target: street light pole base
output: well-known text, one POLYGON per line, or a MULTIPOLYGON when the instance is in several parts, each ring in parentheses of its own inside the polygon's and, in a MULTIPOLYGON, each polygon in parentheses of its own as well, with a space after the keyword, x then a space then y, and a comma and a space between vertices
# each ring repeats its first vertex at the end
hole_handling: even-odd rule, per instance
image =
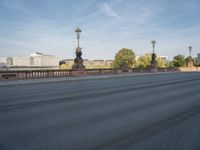
POLYGON ((153 68, 153 70, 157 69, 157 67, 156 54, 154 53, 152 55, 151 66, 150 66, 152 70, 153 68))
POLYGON ((85 66, 83 64, 83 60, 81 56, 82 56, 82 53, 81 48, 78 47, 76 50, 76 58, 74 59, 74 63, 72 67, 73 70, 77 70, 82 71, 80 70, 85 70, 85 66))
POLYGON ((193 67, 193 62, 190 60, 188 63, 187 67, 189 68, 193 68, 194 66, 193 67))
POLYGON ((74 70, 80 71, 85 70, 85 66, 83 64, 83 59, 79 57, 76 57, 74 61, 74 65, 72 67, 73 71, 74 70))

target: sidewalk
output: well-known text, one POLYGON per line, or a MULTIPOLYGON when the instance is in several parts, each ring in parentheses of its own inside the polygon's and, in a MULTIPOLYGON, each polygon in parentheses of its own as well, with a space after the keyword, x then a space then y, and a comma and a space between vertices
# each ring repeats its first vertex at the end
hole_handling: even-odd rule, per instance
POLYGON ((0 86, 8 85, 12 85, 27 84, 41 83, 52 82, 70 81, 85 80, 100 79, 113 78, 126 77, 135 76, 148 75, 165 74, 174 73, 178 73, 176 72, 158 72, 156 73, 124 73, 120 74, 106 75, 96 75, 90 76, 74 77, 66 77, 50 78, 45 78, 35 79, 19 80, 14 80, 0 81, 0 86))

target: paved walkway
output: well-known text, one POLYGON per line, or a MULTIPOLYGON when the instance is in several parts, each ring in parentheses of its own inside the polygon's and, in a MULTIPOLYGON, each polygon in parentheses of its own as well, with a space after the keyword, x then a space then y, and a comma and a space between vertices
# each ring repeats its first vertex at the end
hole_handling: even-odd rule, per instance
POLYGON ((121 77, 133 76, 146 75, 159 74, 178 73, 176 72, 158 72, 156 73, 124 73, 120 74, 106 75, 95 75, 89 76, 73 77, 66 77, 50 78, 45 78, 35 79, 19 80, 8 80, 0 81, 0 86, 5 85, 27 84, 38 83, 52 82, 67 81, 81 80, 96 79, 112 78, 121 77))

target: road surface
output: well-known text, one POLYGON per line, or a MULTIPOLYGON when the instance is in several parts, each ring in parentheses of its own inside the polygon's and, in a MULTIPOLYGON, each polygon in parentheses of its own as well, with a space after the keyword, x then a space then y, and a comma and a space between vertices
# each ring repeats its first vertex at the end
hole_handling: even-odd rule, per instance
POLYGON ((176 73, 138 76, 120 77, 105 79, 67 81, 55 82, 0 86, 0 150, 200 150, 200 73, 176 73))

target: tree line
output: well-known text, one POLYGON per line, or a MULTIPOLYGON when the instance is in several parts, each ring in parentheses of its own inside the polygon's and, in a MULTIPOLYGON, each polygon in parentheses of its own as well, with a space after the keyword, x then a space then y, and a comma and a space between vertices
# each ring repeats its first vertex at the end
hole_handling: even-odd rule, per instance
MULTIPOLYGON (((140 56, 136 61, 136 56, 134 51, 132 49, 124 48, 123 48, 116 53, 115 58, 113 63, 113 67, 116 68, 120 68, 122 64, 123 65, 127 66, 129 68, 133 68, 131 67, 138 68, 149 68, 151 64, 151 55, 153 54, 148 53, 144 55, 140 56)), ((169 61, 164 61, 161 57, 157 57, 156 62, 157 60, 157 67, 160 68, 168 68, 179 67, 183 67, 187 66, 190 60, 192 59, 194 67, 195 66, 197 65, 196 60, 193 60, 195 59, 189 57, 185 57, 185 56, 180 54, 173 57, 173 60, 169 61)))

